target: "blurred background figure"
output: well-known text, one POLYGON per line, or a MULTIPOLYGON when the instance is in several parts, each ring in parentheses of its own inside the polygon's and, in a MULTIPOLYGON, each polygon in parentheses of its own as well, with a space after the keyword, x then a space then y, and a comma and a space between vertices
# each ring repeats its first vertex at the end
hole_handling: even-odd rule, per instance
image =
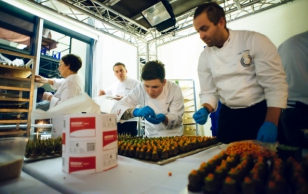
POLYGON ((50 101, 45 100, 43 99, 43 95, 45 91, 45 89, 41 87, 37 89, 37 94, 36 105, 36 109, 40 109, 46 111, 48 110, 50 105, 50 101))
POLYGON ((288 87, 288 96, 287 107, 282 113, 280 119, 280 126, 284 132, 286 140, 286 144, 296 146, 308 148, 308 140, 305 134, 305 132, 307 136, 308 124, 308 31, 301 33, 289 38, 280 45, 278 49, 287 78, 288 87))

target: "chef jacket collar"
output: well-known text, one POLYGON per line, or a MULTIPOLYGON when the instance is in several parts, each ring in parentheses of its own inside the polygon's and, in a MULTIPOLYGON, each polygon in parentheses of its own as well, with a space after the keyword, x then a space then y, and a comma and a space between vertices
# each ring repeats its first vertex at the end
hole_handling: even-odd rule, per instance
POLYGON ((226 48, 229 43, 231 39, 232 37, 233 39, 233 31, 229 29, 228 28, 229 34, 229 36, 227 40, 226 40, 221 48, 219 48, 215 46, 213 48, 215 51, 221 49, 225 48, 225 46, 226 48))

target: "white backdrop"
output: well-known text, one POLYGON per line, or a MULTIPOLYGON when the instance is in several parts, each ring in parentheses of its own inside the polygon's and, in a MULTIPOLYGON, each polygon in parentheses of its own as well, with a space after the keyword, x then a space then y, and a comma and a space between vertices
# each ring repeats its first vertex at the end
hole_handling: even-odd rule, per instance
POLYGON ((92 97, 96 97, 99 90, 108 87, 117 80, 113 72, 113 66, 116 62, 120 62, 124 63, 128 71, 127 75, 131 78, 138 79, 138 56, 137 47, 134 46, 112 37, 104 34, 101 34, 98 39, 96 43, 94 54, 93 74, 92 93, 92 97))

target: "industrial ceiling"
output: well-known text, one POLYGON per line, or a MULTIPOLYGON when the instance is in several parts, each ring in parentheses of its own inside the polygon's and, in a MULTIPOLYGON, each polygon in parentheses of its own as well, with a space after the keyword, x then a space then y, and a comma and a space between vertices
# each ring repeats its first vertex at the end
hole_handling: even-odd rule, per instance
MULTIPOLYGON (((176 22, 175 29, 167 33, 157 31, 156 29, 151 27, 142 16, 141 12, 145 9, 159 2, 159 0, 24 0, 58 13, 64 16, 68 17, 95 28, 120 39, 138 46, 142 43, 146 42, 149 43, 154 42, 159 45, 184 37, 191 35, 196 33, 193 27, 192 23, 194 11, 199 4, 211 1, 211 0, 169 0, 176 18, 176 22), (63 9, 64 6, 68 9, 63 9)), ((225 10, 227 22, 229 22, 276 7, 295 0, 212 0, 217 2, 225 10)))

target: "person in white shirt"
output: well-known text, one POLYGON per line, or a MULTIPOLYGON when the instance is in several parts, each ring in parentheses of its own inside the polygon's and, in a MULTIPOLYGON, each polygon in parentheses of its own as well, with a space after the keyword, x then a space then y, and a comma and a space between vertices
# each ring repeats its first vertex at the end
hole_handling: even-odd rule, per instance
MULTIPOLYGON (((58 69, 60 74, 63 78, 61 79, 51 78, 53 79, 46 78, 39 75, 35 75, 35 82, 40 83, 46 83, 50 84, 53 89, 57 90, 54 95, 50 92, 43 92, 43 100, 50 101, 49 109, 69 99, 79 95, 83 93, 82 88, 83 90, 83 83, 81 79, 77 74, 78 70, 82 67, 82 61, 80 57, 73 54, 67 54, 61 58, 58 69)), ((57 135, 52 136, 62 135, 62 128, 59 126, 61 122, 60 123, 61 118, 53 118, 53 132, 57 135)))
POLYGON ((288 95, 287 108, 281 114, 280 125, 285 133, 286 140, 285 144, 293 146, 298 146, 308 148, 308 140, 303 130, 306 129, 306 133, 307 135, 308 123, 308 53, 308 31, 301 33, 296 35, 289 38, 285 41, 278 47, 278 51, 282 60, 282 64, 286 73, 287 78, 287 82, 289 86, 288 91, 289 97, 288 95))
POLYGON ((57 90, 55 94, 53 95, 52 93, 48 92, 44 92, 43 95, 43 100, 47 100, 51 102, 50 104, 50 108, 55 106, 60 103, 65 101, 78 95, 82 94, 83 83, 81 79, 77 73, 79 69, 80 69, 82 65, 82 61, 80 57, 73 54, 67 54, 61 58, 58 69, 60 74, 63 78, 62 79, 50 78, 52 79, 46 78, 45 78, 39 75, 35 75, 35 82, 40 83, 46 83, 50 84, 53 89, 57 90))
MULTIPOLYGON (((113 100, 115 100, 115 102, 120 100, 125 96, 140 83, 140 81, 130 78, 127 75, 127 70, 124 63, 118 62, 113 66, 114 75, 117 77, 118 81, 113 84, 109 87, 103 90, 99 90, 99 96, 105 95, 109 95, 114 96, 113 100)), ((121 134, 129 134, 133 136, 137 136, 137 121, 133 120, 130 120, 123 123, 118 123, 117 125, 118 133, 121 134)))
POLYGON ((118 82, 113 83, 111 86, 103 90, 100 90, 98 96, 107 95, 115 96, 114 100, 115 100, 119 101, 140 83, 140 81, 130 78, 127 75, 127 70, 124 64, 120 62, 117 62, 113 67, 114 75, 117 77, 118 81, 118 82))
POLYGON ((145 136, 149 137, 170 136, 178 136, 183 135, 182 117, 184 112, 184 102, 182 92, 178 85, 165 79, 165 72, 164 65, 159 61, 148 61, 142 69, 142 75, 141 75, 143 82, 138 85, 125 97, 114 105, 111 112, 117 115, 117 120, 127 120, 136 117, 141 117, 145 118, 145 136))
POLYGON ((288 96, 286 78, 277 49, 273 43, 265 36, 259 33, 250 31, 237 31, 231 30, 226 27, 225 11, 215 2, 211 2, 200 5, 195 11, 193 24, 200 37, 207 45, 200 56, 198 66, 198 73, 201 90, 200 96, 202 107, 192 116, 198 124, 205 124, 208 118, 208 114, 216 110, 218 100, 222 102, 219 118, 217 137, 219 142, 228 143, 242 140, 255 139, 265 142, 276 142, 278 133, 277 127, 280 114, 282 109, 286 108, 287 94, 288 96))

